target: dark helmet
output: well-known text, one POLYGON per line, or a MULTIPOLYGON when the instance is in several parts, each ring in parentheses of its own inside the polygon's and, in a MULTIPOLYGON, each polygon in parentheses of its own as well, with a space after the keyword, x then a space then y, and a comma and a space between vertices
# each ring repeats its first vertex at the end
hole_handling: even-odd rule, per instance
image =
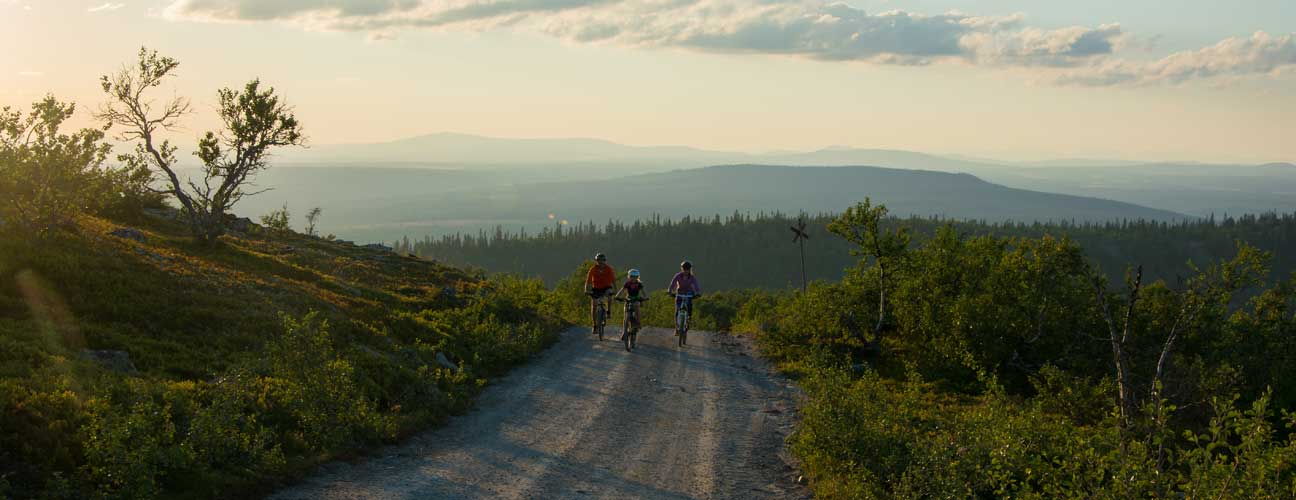
POLYGON ((693 265, 690 261, 686 260, 679 265, 683 269, 690 269, 694 266, 693 265))
POLYGON ((602 253, 598 253, 594 258, 595 261, 599 262, 603 262, 607 260, 607 259, 606 255, 602 253))

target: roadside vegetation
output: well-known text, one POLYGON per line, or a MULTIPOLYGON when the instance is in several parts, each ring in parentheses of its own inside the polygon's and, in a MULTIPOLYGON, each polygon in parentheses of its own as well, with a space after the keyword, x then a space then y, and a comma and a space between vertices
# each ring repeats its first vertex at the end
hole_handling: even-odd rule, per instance
MULTIPOLYGON (((1293 498, 1296 490, 1296 385, 1286 373, 1296 362, 1296 276, 1270 272, 1271 254, 1238 241, 1230 258, 1188 266, 1195 271, 1174 281, 1146 280, 1138 266, 1131 267, 1124 280, 1109 281, 1074 241, 1065 238, 970 236, 949 225, 920 241, 908 243, 909 230, 901 224, 883 224, 885 208, 865 202, 844 212, 827 227, 853 244, 856 262, 839 282, 813 282, 805 292, 726 291, 707 295, 697 303, 695 327, 755 334, 764 355, 801 385, 808 397, 789 447, 802 464, 817 496, 825 498, 1293 498)), ((585 265, 560 283, 569 320, 588 324, 588 298, 578 295, 585 265)), ((671 301, 658 290, 643 316, 648 324, 669 327, 671 301)))
MULTIPOLYGON (((547 291, 538 280, 488 279, 422 260, 294 232, 286 210, 266 228, 227 213, 257 170, 268 168, 265 156, 248 156, 246 149, 272 146, 255 142, 278 132, 283 143, 298 140, 295 124, 271 91, 251 84, 242 91, 221 91, 221 111, 229 130, 204 136, 202 177, 155 192, 153 178, 174 161, 174 149, 163 143, 146 144, 114 162, 103 129, 64 130, 77 108, 50 96, 26 111, 7 108, 0 115, 0 498, 221 498, 257 496, 327 460, 357 454, 463 412, 487 381, 546 347, 563 324, 548 312, 547 291), (166 206, 187 195, 178 210, 166 206)), ((105 88, 129 101, 174 63, 143 50, 139 64, 123 70, 125 77, 105 79, 105 88)), ((147 106, 129 105, 108 120, 127 120, 139 111, 131 139, 148 143, 147 128, 184 113, 175 102, 150 120, 147 106)), ((310 233, 320 213, 306 217, 310 233)))

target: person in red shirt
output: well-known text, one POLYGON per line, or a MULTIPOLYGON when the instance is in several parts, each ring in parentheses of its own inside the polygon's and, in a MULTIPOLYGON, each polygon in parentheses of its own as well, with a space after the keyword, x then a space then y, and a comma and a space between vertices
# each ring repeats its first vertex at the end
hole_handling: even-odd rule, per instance
MULTIPOLYGON (((595 265, 588 271, 584 286, 584 292, 592 296, 591 305, 591 312, 592 324, 596 323, 598 301, 607 298, 615 285, 617 276, 615 270, 608 264, 606 254, 598 253, 595 257, 595 265)), ((592 334, 598 330, 592 327, 592 334)), ((610 306, 606 309, 610 312, 610 306)))

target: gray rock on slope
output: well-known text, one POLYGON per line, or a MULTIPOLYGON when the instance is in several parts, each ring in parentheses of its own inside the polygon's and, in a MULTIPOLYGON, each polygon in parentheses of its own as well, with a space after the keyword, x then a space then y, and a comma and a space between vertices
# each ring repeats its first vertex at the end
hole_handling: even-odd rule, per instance
POLYGON ((138 375, 139 373, 137 369, 133 364, 127 351, 111 350, 82 350, 79 356, 83 359, 95 362, 99 364, 106 369, 119 373, 130 375, 138 375))
POLYGON ((143 232, 133 228, 119 228, 109 232, 110 235, 120 238, 135 241, 141 243, 145 243, 147 239, 143 232))

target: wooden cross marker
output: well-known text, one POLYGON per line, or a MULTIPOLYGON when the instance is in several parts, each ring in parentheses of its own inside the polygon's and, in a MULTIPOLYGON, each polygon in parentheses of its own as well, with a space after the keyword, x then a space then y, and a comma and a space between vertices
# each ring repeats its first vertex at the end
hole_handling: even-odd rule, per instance
POLYGON ((799 243, 801 260, 801 272, 803 280, 803 293, 807 288, 807 284, 805 268, 804 247, 805 241, 809 239, 809 235, 805 232, 806 224, 803 216, 795 226, 791 226, 790 229, 794 234, 793 243, 799 243))

